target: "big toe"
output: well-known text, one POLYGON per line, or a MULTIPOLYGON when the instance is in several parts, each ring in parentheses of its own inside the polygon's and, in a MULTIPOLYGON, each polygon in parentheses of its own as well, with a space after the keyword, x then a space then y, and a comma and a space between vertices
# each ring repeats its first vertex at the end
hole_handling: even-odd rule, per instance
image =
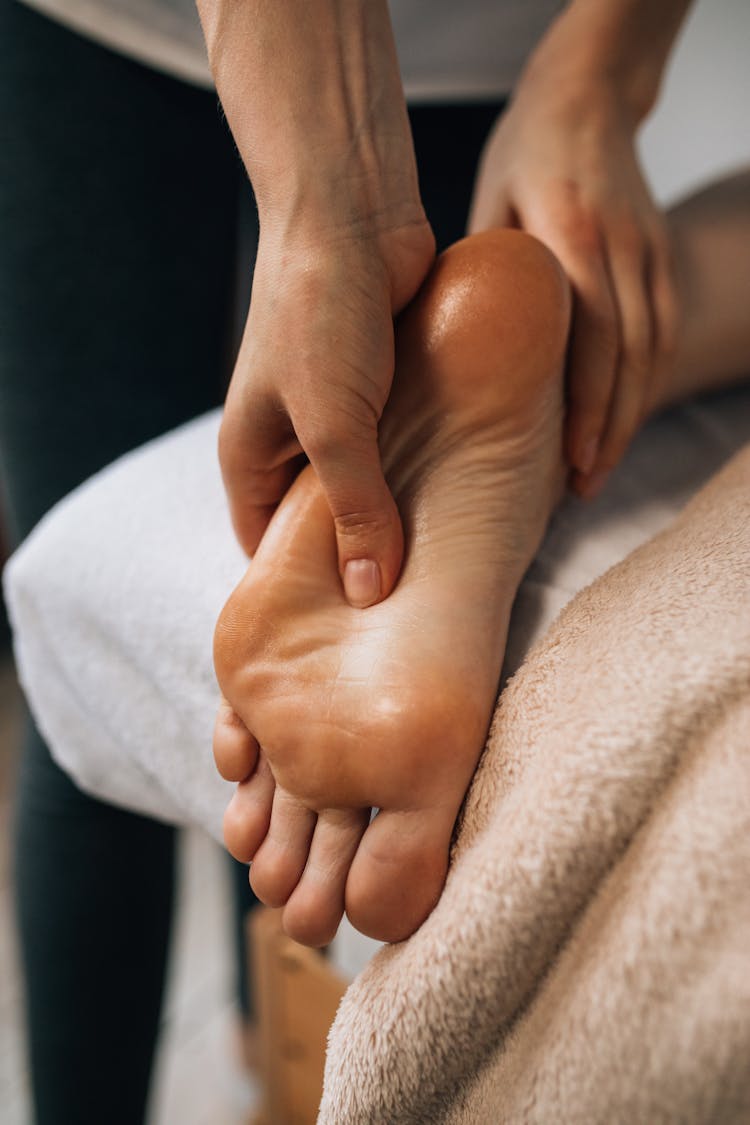
POLYGON ((381 941, 394 942, 405 940, 424 922, 438 901, 446 878, 450 842, 455 815, 455 809, 438 808, 419 811, 380 811, 366 831, 350 869, 345 892, 346 913, 352 924, 364 934, 381 941))

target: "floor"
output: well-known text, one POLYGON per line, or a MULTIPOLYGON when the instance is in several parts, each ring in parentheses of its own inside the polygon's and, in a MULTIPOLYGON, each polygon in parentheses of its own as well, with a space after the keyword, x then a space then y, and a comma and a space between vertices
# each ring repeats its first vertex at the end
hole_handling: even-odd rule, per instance
MULTIPOLYGON (((178 913, 170 979, 165 1006, 149 1125, 246 1125, 258 1101, 258 1089, 238 1062, 234 1008, 231 998, 230 918, 226 868, 219 847, 198 832, 187 832, 183 839, 178 913)), ((0 1122, 4 1125, 28 1125, 31 1121, 27 1070, 24 1058, 20 998, 21 985, 12 922, 9 847, 9 831, 21 709, 19 692, 10 659, 0 660, 0 1122)))

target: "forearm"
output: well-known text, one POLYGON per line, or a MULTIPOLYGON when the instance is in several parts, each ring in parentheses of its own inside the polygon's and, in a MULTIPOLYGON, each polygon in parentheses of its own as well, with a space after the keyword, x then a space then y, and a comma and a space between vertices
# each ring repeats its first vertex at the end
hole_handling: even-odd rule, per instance
POLYGON ((689 0, 572 0, 557 19, 532 56, 529 65, 541 72, 551 68, 557 76, 567 74, 571 84, 590 90, 597 88, 617 91, 635 126, 646 116, 656 101, 663 72, 671 47, 690 4, 689 0))
POLYGON ((747 313, 747 294, 750 290, 750 171, 746 170, 709 186, 672 209, 668 215, 673 251, 676 278, 682 311, 682 329, 671 376, 660 389, 655 409, 662 408, 691 395, 715 389, 750 378, 750 319, 747 313))
POLYGON ((218 93, 256 194, 261 220, 346 229, 366 222, 391 229, 422 220, 415 161, 386 0, 197 0, 218 93))

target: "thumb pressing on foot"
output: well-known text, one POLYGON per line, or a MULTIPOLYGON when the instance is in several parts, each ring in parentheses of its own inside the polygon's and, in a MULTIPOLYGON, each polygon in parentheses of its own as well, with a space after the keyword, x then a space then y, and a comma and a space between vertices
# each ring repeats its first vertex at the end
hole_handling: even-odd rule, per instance
POLYGON ((395 363, 394 317, 416 293, 433 260, 434 240, 425 222, 393 233, 387 261, 380 238, 350 232, 329 246, 317 239, 314 255, 304 241, 301 248, 272 230, 260 239, 248 321, 226 401, 219 442, 220 460, 236 533, 248 553, 253 553, 268 523, 306 456, 318 475, 334 521, 339 569, 346 597, 352 606, 366 608, 389 596, 396 582, 403 557, 403 534, 398 510, 384 477, 378 444, 378 425, 390 393, 395 363))
POLYGON ((307 451, 325 492, 335 525, 339 566, 345 594, 350 604, 358 608, 367 608, 388 596, 396 583, 403 558, 403 533, 399 513, 383 474, 374 426, 371 435, 358 442, 350 436, 339 441, 328 440, 319 448, 314 441, 307 451))
POLYGON ((344 411, 318 399, 317 409, 301 422, 302 408, 287 412, 275 401, 234 382, 229 392, 219 438, 220 460, 235 531, 244 550, 252 556, 275 509, 307 457, 319 476, 335 525, 339 570, 347 600, 356 608, 366 608, 389 596, 397 580, 403 557, 403 534, 399 513, 383 474, 373 410, 362 407, 367 419, 356 422, 356 400, 344 411))

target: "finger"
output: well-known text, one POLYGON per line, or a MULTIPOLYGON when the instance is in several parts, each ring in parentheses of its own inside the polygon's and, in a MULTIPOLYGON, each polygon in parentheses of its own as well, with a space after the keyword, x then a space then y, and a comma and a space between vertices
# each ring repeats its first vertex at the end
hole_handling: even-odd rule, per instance
POLYGON ((233 477, 231 485, 227 485, 230 514, 235 534, 242 548, 249 557, 254 554, 279 503, 298 474, 305 461, 303 456, 289 460, 273 469, 249 469, 240 477, 233 477), (271 501, 261 499, 272 495, 271 501))
POLYGON ((238 714, 226 699, 222 698, 217 711, 213 739, 213 751, 217 770, 225 780, 239 782, 250 776, 255 768, 258 756, 258 743, 238 714))
POLYGON ((647 284, 647 244, 639 230, 631 228, 621 229, 609 244, 610 268, 617 300, 621 343, 618 371, 606 426, 594 469, 598 477, 614 468, 620 461, 637 430, 642 419, 653 354, 654 328, 650 294, 647 284))
POLYGON ((347 599, 356 608, 366 608, 388 596, 396 582, 403 558, 403 534, 400 516, 383 474, 375 424, 352 425, 351 418, 341 422, 335 416, 329 420, 324 434, 301 434, 301 440, 325 492, 335 525, 339 567, 347 599))
POLYGON ((571 283, 574 295, 574 304, 568 357, 567 378, 568 410, 566 424, 566 448, 568 458, 574 469, 587 474, 593 468, 605 426, 614 385, 619 345, 617 314, 603 239, 596 220, 579 210, 571 209, 561 216, 552 211, 534 216, 533 222, 521 215, 523 227, 546 243, 559 259, 571 283))
POLYGON ((503 192, 485 182, 480 172, 476 182, 467 224, 467 234, 470 235, 499 227, 509 227, 517 225, 517 217, 510 203, 509 197, 503 192))
POLYGON ((269 399, 254 395, 241 398, 240 392, 233 394, 230 388, 219 434, 219 459, 233 525, 239 542, 248 555, 253 554, 279 502, 300 470, 304 460, 285 411, 269 399))
POLYGON ((251 862, 266 836, 270 823, 275 784, 270 768, 265 757, 261 754, 254 773, 245 781, 239 784, 224 814, 223 829, 225 843, 228 851, 241 862, 251 862))
POLYGON ((644 413, 650 413, 666 401, 667 389, 674 367, 678 341, 680 312, 672 249, 665 224, 653 233, 649 258, 648 283, 650 288, 653 314, 654 336, 653 362, 651 375, 644 405, 644 413))

